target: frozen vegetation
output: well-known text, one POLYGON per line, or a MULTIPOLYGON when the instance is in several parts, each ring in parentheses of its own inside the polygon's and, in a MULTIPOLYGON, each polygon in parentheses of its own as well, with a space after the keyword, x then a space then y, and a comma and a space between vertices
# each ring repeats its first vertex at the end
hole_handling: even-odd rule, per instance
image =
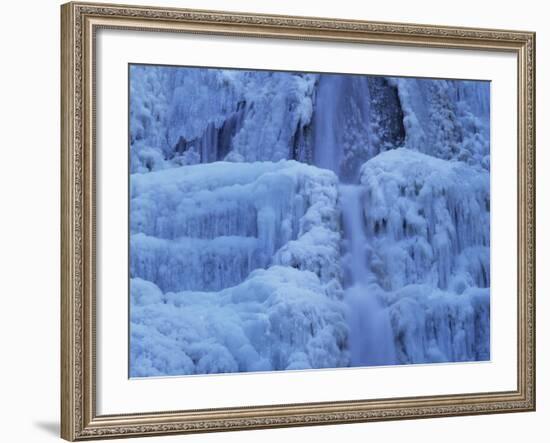
POLYGON ((143 66, 134 65, 130 71, 130 346, 130 372, 133 377, 440 362, 489 360, 490 303, 489 86, 487 82, 143 66))

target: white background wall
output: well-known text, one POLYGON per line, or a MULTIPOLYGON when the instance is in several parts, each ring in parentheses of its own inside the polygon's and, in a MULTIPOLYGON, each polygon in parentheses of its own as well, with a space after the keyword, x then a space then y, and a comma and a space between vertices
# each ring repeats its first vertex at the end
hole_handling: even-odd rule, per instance
MULTIPOLYGON (((59 92, 59 0, 28 0, 3 4, 0 45, 0 209, 0 393, 1 441, 6 442, 41 442, 57 440, 59 415, 59 92)), ((550 222, 550 201, 544 191, 550 189, 550 175, 543 174, 550 165, 550 132, 546 123, 550 119, 548 79, 550 75, 548 14, 544 2, 529 0, 519 2, 466 0, 455 2, 394 0, 390 2, 362 2, 347 0, 321 3, 302 0, 263 0, 259 2, 229 0, 127 0, 135 4, 153 4, 169 6, 332 17, 530 30, 537 32, 537 96, 538 126, 537 143, 538 283, 537 330, 538 352, 538 412, 531 413, 316 427, 155 438, 141 441, 231 442, 320 441, 400 441, 417 442, 546 441, 550 408, 549 388, 550 358, 545 350, 549 348, 550 324, 544 317, 550 306, 546 292, 550 289, 546 263, 550 263, 549 234, 544 228, 550 222)))

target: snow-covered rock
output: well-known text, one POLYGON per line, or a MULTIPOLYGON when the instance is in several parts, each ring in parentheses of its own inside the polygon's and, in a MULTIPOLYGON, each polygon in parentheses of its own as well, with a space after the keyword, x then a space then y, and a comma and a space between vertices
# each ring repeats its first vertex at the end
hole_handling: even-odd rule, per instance
POLYGON ((489 170, 490 124, 489 114, 490 110, 489 92, 491 83, 484 81, 440 80, 408 78, 390 78, 389 81, 397 87, 406 135, 405 140, 405 147, 444 159, 458 159, 472 165, 481 165, 489 170))
POLYGON ((131 289, 131 372, 133 376, 164 375, 332 367, 348 365, 347 337, 339 265, 340 230, 337 200, 337 178, 332 172, 294 161, 235 163, 221 162, 181 167, 143 174, 137 173, 131 176, 130 259, 131 289))
POLYGON ((308 162, 311 139, 306 133, 313 109, 312 101, 316 75, 297 73, 166 67, 131 65, 130 73, 131 172, 146 172, 198 163, 207 163, 226 159, 230 161, 276 161, 284 159, 295 159, 308 162))
POLYGON ((130 360, 131 376, 177 375, 339 367, 348 365, 349 357, 346 347, 348 329, 344 317, 344 304, 330 297, 327 288, 314 273, 289 267, 273 266, 266 270, 255 270, 242 284, 216 292, 163 292, 152 283, 135 277, 131 281, 131 317, 130 360))
POLYGON ((446 161, 406 149, 395 149, 381 154, 364 164, 361 171, 361 182, 365 190, 364 197, 365 226, 371 249, 370 268, 377 276, 378 281, 384 289, 393 290, 411 283, 428 283, 442 289, 450 288, 457 278, 471 286, 487 287, 489 283, 488 253, 490 238, 490 220, 489 173, 482 168, 473 168, 462 162, 446 161), (467 266, 461 258, 468 258, 467 266))
POLYGON ((130 247, 130 272, 132 277, 139 277, 153 282, 164 291, 199 290, 218 290, 240 283, 253 269, 266 267, 271 264, 281 264, 315 272, 326 282, 340 277, 338 261, 340 232, 337 204, 337 178, 332 172, 294 161, 242 163, 219 162, 182 167, 131 176, 130 247))
POLYGON ((333 170, 345 181, 356 180, 359 166, 379 153, 402 146, 445 159, 456 159, 489 167, 489 83, 477 81, 422 79, 356 75, 312 74, 302 73, 167 67, 132 65, 130 69, 131 172, 145 172, 197 163, 208 163, 221 160, 253 162, 292 159, 333 170))
POLYGON ((367 237, 366 255, 367 265, 372 275, 368 292, 373 293, 388 307, 399 363, 412 363, 485 360, 489 359, 490 305, 490 277, 489 254, 490 231, 489 194, 489 173, 482 167, 473 167, 458 161, 447 161, 406 149, 397 149, 380 154, 364 164, 361 170, 361 181, 363 188, 363 212, 365 232, 367 237))
POLYGON ((412 284, 390 293, 382 291, 374 286, 369 289, 375 293, 387 303, 394 336, 398 364, 476 361, 490 360, 490 295, 489 288, 468 288, 462 294, 436 289, 429 285, 418 285, 412 284))

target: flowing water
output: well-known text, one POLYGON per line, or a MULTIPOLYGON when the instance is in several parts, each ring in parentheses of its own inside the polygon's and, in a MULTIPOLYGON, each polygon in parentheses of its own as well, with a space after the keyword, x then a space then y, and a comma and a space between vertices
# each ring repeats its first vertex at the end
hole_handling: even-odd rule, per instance
POLYGON ((319 83, 316 98, 316 109, 318 110, 314 115, 314 126, 315 130, 314 137, 315 146, 314 153, 314 162, 316 166, 326 169, 333 170, 337 175, 341 158, 341 152, 337 147, 341 144, 338 138, 340 134, 341 123, 342 105, 344 95, 343 91, 345 80, 342 76, 325 75, 319 83))
POLYGON ((345 291, 345 301, 348 306, 348 322, 350 329, 349 340, 352 366, 366 366, 389 365, 396 363, 395 345, 388 311, 374 291, 369 291, 368 286, 370 278, 365 249, 367 244, 367 238, 365 234, 363 222, 362 187, 355 185, 340 185, 340 197, 344 234, 347 246, 346 268, 349 278, 349 282, 345 291))
MULTIPOLYGON (((348 307, 348 322, 350 329, 349 340, 352 366, 370 366, 396 364, 394 337, 387 308, 382 303, 373 291, 368 289, 370 277, 365 251, 368 241, 364 228, 361 197, 362 189, 360 185, 342 184, 349 181, 357 181, 357 177, 344 176, 340 167, 342 156, 343 121, 348 111, 350 94, 353 90, 352 82, 360 83, 360 79, 353 79, 327 75, 320 80, 316 98, 316 109, 323 111, 315 114, 315 154, 314 163, 319 167, 332 170, 340 177, 340 201, 342 214, 344 237, 347 245, 343 262, 347 276, 345 290, 345 301, 348 307)), ((355 89, 366 89, 365 85, 355 84, 355 89)), ((368 119, 369 110, 365 108, 362 115, 368 119)))

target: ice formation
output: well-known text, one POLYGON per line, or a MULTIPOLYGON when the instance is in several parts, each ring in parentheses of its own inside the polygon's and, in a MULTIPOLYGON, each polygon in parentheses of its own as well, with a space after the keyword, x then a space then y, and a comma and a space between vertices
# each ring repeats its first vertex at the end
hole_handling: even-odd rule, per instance
POLYGON ((311 140, 309 127, 312 116, 316 75, 297 73, 223 70, 219 69, 184 69, 149 66, 132 65, 130 88, 131 172, 145 172, 183 165, 223 160, 240 161, 276 161, 284 159, 293 159, 308 162, 311 140))
POLYGON ((389 308, 399 363, 412 363, 442 361, 485 360, 489 359, 489 296, 490 272, 489 261, 490 223, 489 172, 481 168, 475 168, 458 161, 447 161, 403 148, 382 153, 365 163, 361 170, 361 187, 363 191, 363 216, 367 247, 365 256, 372 280, 367 292, 377 294, 389 308))
POLYGON ((136 376, 336 367, 348 364, 346 344, 347 331, 340 279, 339 255, 340 237, 337 178, 332 172, 291 160, 276 162, 239 163, 219 162, 181 167, 131 176, 131 216, 130 263, 132 304, 131 317, 131 375, 136 376))
POLYGON ((151 376, 293 369, 304 369, 347 366, 349 357, 345 348, 347 332, 342 303, 332 299, 327 288, 314 273, 281 266, 272 266, 267 270, 259 269, 252 272, 244 282, 218 292, 163 292, 153 283, 137 278, 131 280, 132 303, 131 318, 131 376, 151 376))
POLYGON ((130 267, 131 281, 130 372, 132 376, 172 375, 483 360, 490 359, 490 277, 489 82, 469 81, 131 65, 130 72, 130 267))

